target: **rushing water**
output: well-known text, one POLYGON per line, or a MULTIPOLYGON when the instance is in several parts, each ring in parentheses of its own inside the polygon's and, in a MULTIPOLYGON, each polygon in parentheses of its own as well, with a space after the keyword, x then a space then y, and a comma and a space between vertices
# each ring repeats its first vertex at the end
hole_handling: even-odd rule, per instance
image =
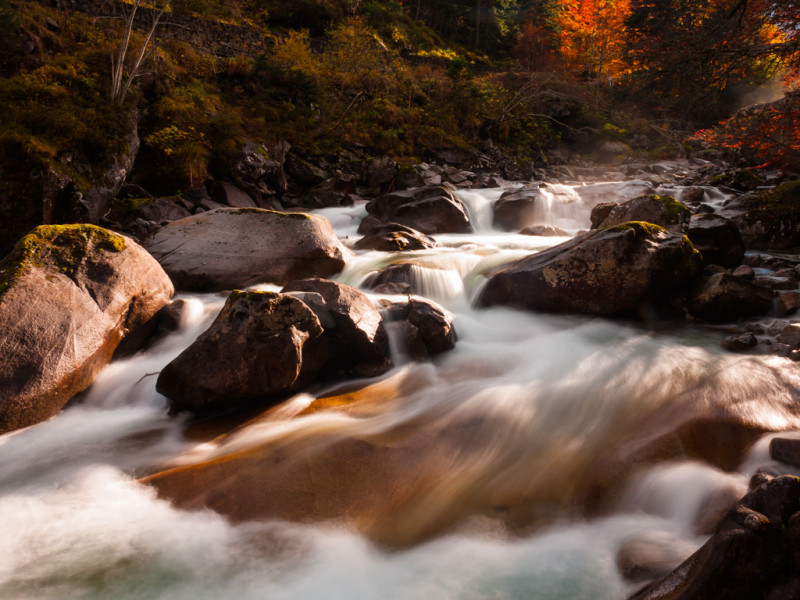
MULTIPOLYGON (((722 457, 714 444, 674 447, 691 439, 692 423, 734 423, 739 431, 797 429, 793 393, 798 383, 786 359, 721 353, 715 334, 693 330, 651 332, 636 325, 593 318, 538 315, 497 308, 477 310, 470 305, 489 268, 565 240, 503 233, 491 230, 491 206, 503 190, 461 192, 478 230, 474 235, 438 235, 439 248, 396 255, 360 251, 337 279, 358 286, 371 272, 397 261, 414 261, 413 287, 452 311, 460 339, 456 350, 425 364, 408 363, 396 345, 396 369, 384 378, 397 383, 390 401, 372 402, 366 410, 301 413, 315 398, 302 393, 269 417, 216 441, 184 435, 186 419, 166 416, 166 400, 154 391, 156 373, 208 326, 225 301, 222 295, 185 296, 190 307, 180 331, 143 353, 108 366, 83 400, 45 423, 0 438, 0 597, 9 599, 104 598, 124 599, 309 598, 375 599, 623 598, 642 584, 625 581, 617 567, 625 553, 667 570, 703 543, 706 533, 698 523, 723 500, 743 495, 748 476, 768 461, 764 439, 745 454, 747 442, 722 457), (416 454, 426 476, 404 479, 402 493, 370 523, 342 520, 302 524, 271 520, 230 522, 215 512, 178 510, 137 479, 164 466, 197 463, 263 444, 310 443, 316 440, 373 439, 406 426, 430 433, 434 440, 416 454)), ((572 234, 588 225, 590 207, 612 195, 636 195, 638 182, 584 187, 549 186, 545 210, 535 214, 536 224, 556 225, 572 234)), ((346 244, 354 241, 364 206, 323 211, 346 244)))

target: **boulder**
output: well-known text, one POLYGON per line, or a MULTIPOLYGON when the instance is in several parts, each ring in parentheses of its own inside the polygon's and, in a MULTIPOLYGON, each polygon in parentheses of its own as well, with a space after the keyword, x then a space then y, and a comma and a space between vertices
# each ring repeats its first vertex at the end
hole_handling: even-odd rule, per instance
POLYGON ((411 228, 397 223, 386 223, 379 225, 371 230, 354 245, 354 249, 367 249, 391 252, 410 250, 418 250, 435 247, 437 243, 435 239, 411 228))
POLYGON ((378 197, 369 202, 366 207, 368 214, 383 222, 395 222, 412 228, 426 234, 447 233, 468 233, 472 231, 471 223, 464 204, 448 187, 434 185, 389 193, 378 197))
POLYGON ((590 217, 591 229, 597 229, 606 220, 613 209, 620 204, 616 202, 604 202, 596 205, 591 209, 590 217))
POLYGON ((718 273, 711 276, 702 278, 696 283, 687 301, 687 307, 691 315, 700 319, 711 322, 719 322, 734 321, 741 317, 759 316, 768 312, 772 306, 772 291, 727 273, 718 273))
POLYGON ((704 265, 716 264, 726 268, 734 268, 741 264, 745 251, 745 246, 738 229, 732 221, 721 216, 713 214, 696 214, 691 217, 688 229, 687 235, 697 250, 702 253, 704 265))
POLYGON ((266 282, 284 284, 294 279, 312 276, 329 276, 340 271, 351 253, 340 244, 327 219, 319 215, 277 212, 260 209, 239 209, 225 208, 211 211, 167 224, 143 242, 145 247, 158 259, 177 287, 188 290, 203 291, 233 289, 266 282))
POLYGON ((769 449, 770 457, 774 460, 796 467, 800 467, 800 439, 796 438, 775 437, 770 442, 769 449))
POLYGON ((565 231, 556 227, 545 225, 534 225, 532 226, 526 227, 519 231, 520 235, 525 235, 547 237, 561 237, 570 235, 565 231))
POLYGON ((408 300, 404 301, 383 300, 378 303, 390 325, 398 325, 406 351, 411 358, 417 360, 422 360, 453 349, 457 341, 457 337, 451 314, 433 301, 417 296, 409 296, 408 300))
POLYGON ((688 284, 701 270, 701 257, 685 236, 671 233, 659 226, 640 222, 630 222, 611 228, 590 231, 569 241, 518 261, 492 274, 480 295, 479 302, 486 306, 501 305, 553 312, 571 312, 593 314, 619 314, 633 312, 671 292, 688 284))
POLYGON ((211 326, 162 370, 157 380, 156 389, 168 398, 171 412, 225 408, 287 393, 310 381, 320 367, 315 342, 323 332, 318 318, 306 304, 288 295, 269 292, 246 292, 234 290, 211 326))
POLYGON ((747 247, 752 249, 785 250, 800 247, 800 181, 794 181, 779 186, 773 189, 753 192, 728 201, 724 206, 721 214, 730 218, 735 222, 747 247))
POLYGON ((290 148, 289 143, 284 140, 279 141, 269 149, 265 146, 247 140, 241 149, 240 153, 231 166, 231 175, 235 181, 243 183, 243 188, 251 185, 268 187, 279 192, 285 192, 288 188, 284 166, 287 154, 290 148))
POLYGON ((375 376, 388 370, 392 366, 389 357, 389 339, 380 313, 366 294, 351 286, 324 279, 312 278, 292 282, 283 288, 282 293, 291 294, 298 292, 319 294, 324 301, 324 308, 333 320, 334 326, 325 328, 323 337, 330 345, 330 355, 324 369, 324 376, 338 378, 344 376, 375 376))
POLYGON ((313 186, 321 183, 328 178, 328 174, 322 169, 310 163, 292 152, 286 155, 285 169, 290 178, 305 187, 313 186))
POLYGON ((233 184, 228 182, 222 181, 216 186, 215 193, 216 200, 221 204, 236 208, 253 208, 257 207, 256 202, 245 192, 233 184))
POLYGON ((796 583, 799 574, 800 512, 800 479, 793 476, 782 476, 768 480, 747 494, 720 524, 711 538, 697 551, 668 575, 651 583, 630 598, 633 600, 662 600, 684 598, 712 598, 722 600, 750 600, 754 598, 797 598, 798 587, 793 587, 788 595, 780 595, 792 581, 796 583))
POLYGON ((0 354, 5 362, 0 374, 0 432, 4 433, 40 422, 56 414, 65 403, 88 386, 111 358, 121 339, 147 322, 168 302, 174 291, 170 280, 155 260, 131 239, 92 225, 39 226, 20 241, 0 265, 0 354))
POLYGON ((492 224, 494 228, 506 231, 517 231, 531 224, 535 216, 535 205, 540 193, 540 184, 536 183, 504 192, 495 203, 493 209, 493 220, 492 224))
POLYGON ((629 221, 640 221, 652 223, 663 227, 670 231, 677 233, 685 233, 688 229, 691 213, 688 208, 671 196, 662 196, 652 194, 641 196, 613 206, 605 218, 597 227, 599 229, 616 226, 629 221))
POLYGON ((721 347, 726 350, 732 352, 744 352, 755 347, 757 345, 758 341, 755 335, 750 332, 740 334, 726 337, 721 343, 721 347))

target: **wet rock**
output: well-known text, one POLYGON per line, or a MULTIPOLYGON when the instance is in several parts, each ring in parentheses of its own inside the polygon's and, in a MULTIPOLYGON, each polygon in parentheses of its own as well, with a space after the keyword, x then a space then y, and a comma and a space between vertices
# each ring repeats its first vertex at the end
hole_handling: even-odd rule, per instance
POLYGON ((778 297, 778 316, 781 317, 794 314, 800 306, 800 292, 790 291, 780 293, 778 297))
POLYGON ((383 222, 395 222, 412 228, 426 234, 447 233, 467 233, 473 231, 466 209, 460 199, 456 197, 452 190, 444 186, 430 186, 395 192, 379 196, 367 204, 367 213, 383 222))
POLYGON ((663 577, 669 573, 692 553, 693 546, 675 536, 660 532, 646 533, 625 541, 621 546, 617 554, 616 561, 620 573, 627 579, 631 581, 648 581, 658 577, 663 577))
POLYGON ((517 231, 533 222, 535 215, 535 205, 540 195, 540 184, 536 183, 503 193, 495 203, 493 209, 493 227, 507 231, 517 231))
POLYGON ((410 297, 405 301, 398 301, 382 300, 379 304, 389 322, 393 324, 401 323, 404 345, 411 359, 420 360, 451 350, 455 347, 457 338, 451 314, 439 305, 430 300, 416 296, 410 297))
POLYGON ((800 247, 800 181, 793 181, 769 190, 753 192, 727 202, 724 207, 723 214, 730 217, 739 228, 743 239, 748 248, 775 250, 785 250, 800 247))
POLYGON ((344 376, 375 376, 388 370, 392 366, 389 357, 389 340, 380 313, 368 296, 354 287, 324 279, 312 278, 292 282, 283 288, 282 293, 311 292, 318 294, 324 299, 326 309, 333 319, 335 325, 324 330, 323 338, 330 344, 329 357, 323 369, 323 375, 336 378, 344 376))
POLYGON ((56 414, 67 401, 89 386, 99 371, 108 363, 121 339, 145 324, 168 302, 173 293, 173 287, 166 274, 152 257, 131 239, 92 225, 39 226, 20 241, 0 265, 0 351, 4 361, 0 374, 0 434, 42 421, 56 414))
POLYGON ((755 347, 758 342, 756 336, 752 333, 746 333, 738 335, 726 337, 721 343, 721 347, 727 351, 736 352, 743 352, 755 347))
POLYGON ((615 205, 609 212, 605 219, 598 225, 598 229, 616 226, 629 221, 640 221, 657 224, 675 233, 685 233, 688 229, 691 213, 688 208, 671 196, 660 196, 652 194, 643 196, 615 205))
POLYGON ((795 467, 800 467, 800 439, 796 438, 788 438, 776 437, 771 440, 769 448, 770 456, 773 459, 795 467))
POLYGON ((256 209, 238 209, 226 208, 212 211, 170 223, 145 240, 144 245, 160 262, 178 288, 189 290, 204 291, 232 289, 267 282, 283 284, 294 279, 311 276, 328 276, 340 271, 351 253, 339 243, 327 219, 321 216, 298 213, 286 213, 256 209))
POLYGON ((759 316, 767 313, 772 307, 772 291, 735 276, 722 273, 699 279, 687 301, 687 308, 692 316, 711 322, 719 322, 734 321, 741 317, 759 316))
POLYGON ((777 339, 778 343, 787 344, 792 349, 796 349, 800 348, 800 324, 794 323, 784 327, 777 339))
POLYGON ((706 214, 696 214, 691 217, 687 234, 696 249, 701 252, 705 265, 715 264, 728 268, 733 268, 739 266, 745 254, 745 246, 738 229, 733 222, 718 215, 706 214))
POLYGON ((766 597, 773 592, 777 593, 787 585, 787 578, 795 578, 798 574, 798 562, 794 557, 793 549, 800 540, 800 528, 793 528, 800 505, 800 478, 785 476, 769 480, 752 490, 723 521, 709 541, 668 575, 653 582, 632 596, 632 600, 654 600, 684 598, 713 598, 723 600, 747 600, 766 597))
POLYGON ((699 273, 701 258, 685 236, 671 233, 660 227, 647 223, 631 222, 616 227, 591 231, 567 242, 523 259, 491 274, 479 300, 482 305, 502 305, 554 312, 573 312, 593 314, 617 314, 633 312, 690 282, 699 273))
POLYGON ((606 220, 613 209, 620 204, 616 202, 605 202, 596 205, 593 208, 590 215, 591 229, 596 229, 606 220))
POLYGON ((321 366, 319 345, 314 344, 323 331, 318 318, 305 303, 288 295, 265 292, 246 292, 234 290, 212 325, 185 350, 162 370, 157 380, 156 389, 167 397, 172 412, 225 408, 292 391, 311 380, 321 366))
POLYGON ((354 249, 367 249, 391 252, 410 250, 418 250, 435 247, 437 243, 435 239, 409 227, 395 223, 385 223, 377 226, 355 244, 354 249))
POLYGON ((556 227, 544 225, 535 225, 526 227, 519 232, 520 234, 525 235, 548 237, 555 237, 568 236, 569 234, 565 231, 556 227))
POLYGON ((748 281, 753 281, 755 278, 755 273, 752 267, 748 265, 741 265, 732 271, 732 275, 748 281))

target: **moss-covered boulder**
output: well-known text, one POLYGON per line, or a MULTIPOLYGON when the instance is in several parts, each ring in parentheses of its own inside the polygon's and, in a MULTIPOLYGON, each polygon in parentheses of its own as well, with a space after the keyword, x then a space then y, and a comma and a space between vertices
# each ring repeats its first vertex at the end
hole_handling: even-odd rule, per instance
MULTIPOLYGON (((640 221, 653 223, 673 232, 683 233, 687 231, 691 215, 690 209, 670 195, 661 196, 653 194, 638 197, 612 206, 601 222, 595 227, 599 229, 616 226, 629 221, 640 221)), ((593 227, 596 219, 592 218, 593 227)))
POLYGON ((174 291, 169 278, 152 256, 130 239, 92 225, 39 226, 20 241, 0 265, 0 352, 4 363, 0 373, 0 433, 39 423, 57 413, 66 402, 89 385, 111 356, 123 337, 146 322, 168 302, 174 291))
POLYGON ((246 287, 258 283, 284 284, 295 279, 317 276, 327 277, 340 271, 351 254, 339 241, 327 220, 323 216, 300 213, 287 213, 251 208, 239 209, 221 208, 167 224, 142 243, 157 258, 178 288, 199 291, 221 290, 246 287))
POLYGON ((700 271, 702 258, 685 236, 672 233, 657 225, 639 222, 628 222, 612 228, 591 231, 540 253, 531 255, 491 274, 478 300, 486 306, 500 305, 559 313, 569 312, 604 315, 636 312, 668 293, 686 286, 700 271))
POLYGON ((783 250, 794 249, 800 247, 800 180, 780 185, 772 189, 754 192, 729 201, 725 206, 722 214, 731 218, 736 224, 747 247, 752 249, 783 250))
POLYGON ((449 187, 436 185, 394 192, 377 197, 368 203, 366 208, 370 216, 382 222, 393 222, 405 225, 426 234, 449 233, 468 233, 472 231, 471 223, 465 206, 449 187))
POLYGON ((196 411, 215 408, 226 408, 290 392, 313 379, 320 366, 318 345, 313 344, 323 332, 318 318, 306 304, 288 295, 268 292, 246 292, 235 290, 231 294, 213 324, 193 343, 161 371, 157 381, 157 390, 168 397, 171 411, 196 411))

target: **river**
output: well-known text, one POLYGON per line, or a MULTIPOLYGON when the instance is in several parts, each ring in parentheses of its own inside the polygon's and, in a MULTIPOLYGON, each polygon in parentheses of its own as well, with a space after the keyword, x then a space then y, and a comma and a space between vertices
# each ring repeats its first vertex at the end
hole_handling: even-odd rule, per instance
MULTIPOLYGON (((456 349, 427 363, 410 363, 395 346, 396 367, 379 382, 361 382, 382 398, 366 397, 364 409, 303 412, 316 398, 302 393, 266 417, 223 438, 187 434, 187 416, 168 417, 165 399, 154 390, 155 374, 208 326, 225 301, 222 295, 181 295, 190 305, 181 329, 145 352, 110 364, 83 398, 47 422, 0 437, 0 597, 7 599, 348 599, 624 599, 646 581, 625 580, 618 567, 629 556, 662 570, 677 565, 708 538, 702 522, 746 491, 748 479, 758 467, 769 466, 768 432, 798 429, 795 395, 800 383, 789 360, 767 355, 735 355, 719 350, 720 333, 697 327, 650 327, 625 321, 472 307, 487 268, 563 241, 564 237, 546 238, 493 231, 490 210, 502 190, 460 191, 478 231, 472 235, 437 235, 438 248, 399 255, 360 251, 336 279, 357 286, 375 269, 399 260, 415 262, 415 288, 452 311, 459 339, 456 349), (391 448, 414 449, 415 471, 386 482, 390 504, 371 508, 371 517, 308 522, 227 520, 212 510, 178 510, 138 479, 162 468, 218 458, 261 444, 285 447, 318 443, 317 454, 342 439, 377 440, 410 430, 423 433, 424 443, 391 442, 391 448)), ((581 188, 554 185, 551 199, 536 216, 537 223, 560 227, 571 234, 588 227, 591 205, 632 185, 611 183, 581 188)), ((322 210, 346 244, 355 241, 364 206, 322 210)), ((719 194, 708 189, 708 202, 719 201, 719 194)))

